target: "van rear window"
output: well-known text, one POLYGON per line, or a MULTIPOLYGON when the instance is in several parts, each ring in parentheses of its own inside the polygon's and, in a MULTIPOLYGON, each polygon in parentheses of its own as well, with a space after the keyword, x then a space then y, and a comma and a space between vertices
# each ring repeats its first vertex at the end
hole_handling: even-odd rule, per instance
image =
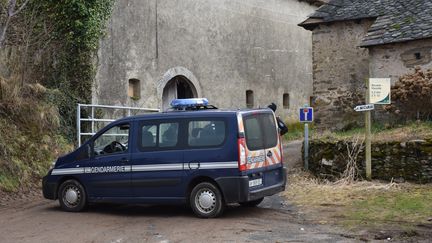
POLYGON ((245 132, 246 144, 249 150, 257 150, 271 148, 277 146, 277 131, 275 122, 273 114, 269 113, 261 113, 259 114, 246 115, 243 117, 245 132))

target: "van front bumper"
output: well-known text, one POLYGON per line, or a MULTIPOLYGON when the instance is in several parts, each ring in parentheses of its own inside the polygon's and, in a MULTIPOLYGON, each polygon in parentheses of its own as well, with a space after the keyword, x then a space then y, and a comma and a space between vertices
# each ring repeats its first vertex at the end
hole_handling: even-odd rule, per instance
POLYGON ((47 176, 43 177, 42 182, 42 189, 44 198, 54 200, 58 199, 56 197, 57 183, 55 182, 50 182, 49 179, 50 171, 47 176))
POLYGON ((285 190, 286 182, 286 170, 284 167, 282 170, 283 175, 282 179, 279 183, 269 186, 261 188, 254 190, 249 189, 249 176, 229 177, 223 177, 216 179, 216 181, 221 189, 224 199, 226 203, 234 203, 251 201, 259 199, 264 197, 273 195, 285 190))

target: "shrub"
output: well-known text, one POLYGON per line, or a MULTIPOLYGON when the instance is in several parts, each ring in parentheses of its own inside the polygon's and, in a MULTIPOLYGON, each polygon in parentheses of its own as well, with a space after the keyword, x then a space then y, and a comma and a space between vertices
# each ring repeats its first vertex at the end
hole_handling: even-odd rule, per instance
POLYGON ((432 70, 423 71, 420 67, 416 67, 414 73, 410 73, 402 76, 399 79, 391 89, 392 100, 392 104, 384 107, 388 111, 392 112, 401 118, 407 120, 431 120, 432 116, 432 70))

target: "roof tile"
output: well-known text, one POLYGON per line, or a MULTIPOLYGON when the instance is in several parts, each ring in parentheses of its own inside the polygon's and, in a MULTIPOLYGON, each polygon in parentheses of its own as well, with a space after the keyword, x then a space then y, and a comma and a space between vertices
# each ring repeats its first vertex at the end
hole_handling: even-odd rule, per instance
MULTIPOLYGON (((370 18, 377 18, 362 41, 361 46, 367 46, 385 44, 419 39, 432 38, 432 0, 330 0, 330 2, 322 6, 311 15, 309 17, 313 19, 321 19, 320 23, 370 18)), ((318 21, 310 22, 305 21, 301 26, 316 25, 318 21)))

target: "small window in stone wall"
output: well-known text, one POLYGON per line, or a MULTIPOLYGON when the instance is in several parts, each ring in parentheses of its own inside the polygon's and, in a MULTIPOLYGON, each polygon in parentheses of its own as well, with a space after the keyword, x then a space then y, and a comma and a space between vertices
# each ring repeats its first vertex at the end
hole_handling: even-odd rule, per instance
POLYGON ((252 90, 246 90, 246 104, 247 108, 253 108, 254 104, 254 95, 252 90))
POLYGON ((424 65, 429 63, 432 61, 431 50, 432 52, 432 47, 423 47, 419 48, 414 48, 405 52, 401 54, 401 58, 404 64, 404 66, 409 68, 414 67, 418 65, 424 65))
POLYGON ((309 105, 309 106, 313 107, 315 104, 316 97, 314 96, 310 96, 309 105))
POLYGON ((141 93, 140 80, 138 79, 129 79, 128 94, 129 97, 134 100, 139 100, 141 97, 141 93))
POLYGON ((290 97, 288 93, 284 93, 283 96, 283 108, 285 109, 289 109, 290 107, 290 97))

